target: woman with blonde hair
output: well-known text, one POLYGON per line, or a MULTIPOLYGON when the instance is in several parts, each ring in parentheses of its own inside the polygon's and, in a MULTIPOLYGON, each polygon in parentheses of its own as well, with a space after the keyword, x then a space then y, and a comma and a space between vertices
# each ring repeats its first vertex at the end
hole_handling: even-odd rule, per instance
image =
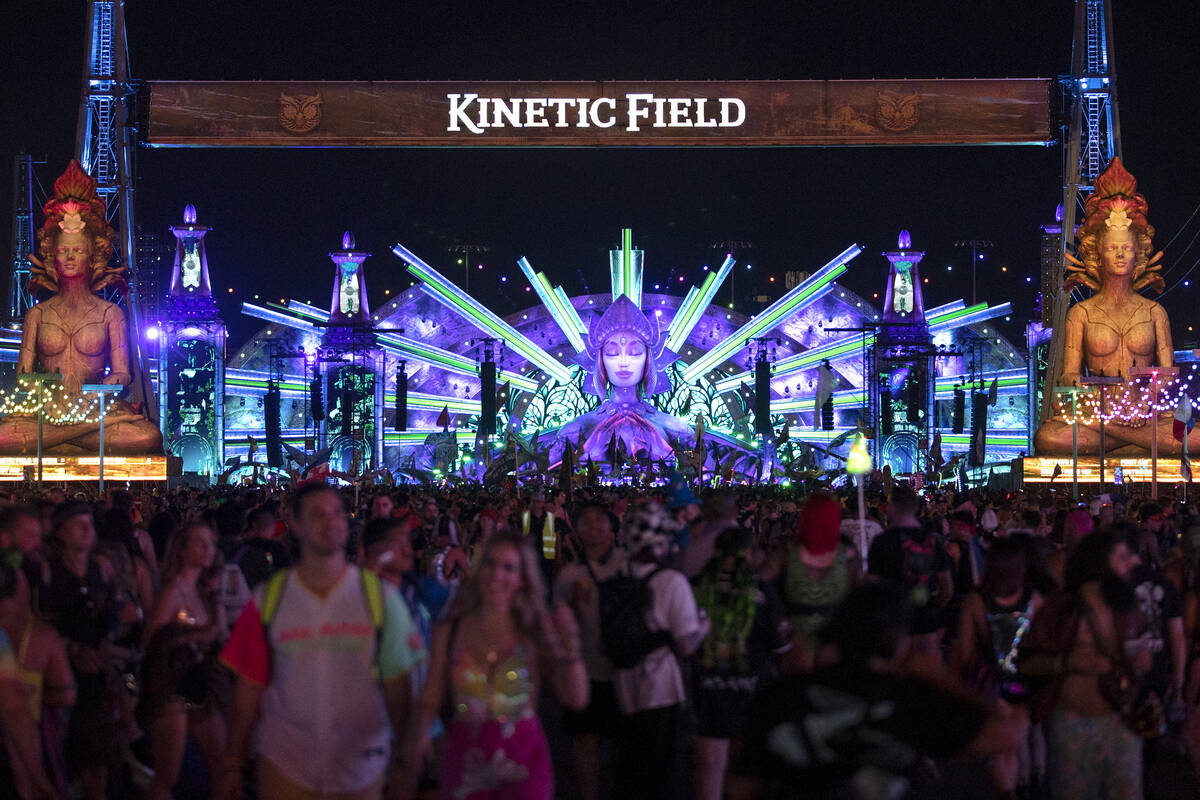
POLYGON ((417 755, 427 751, 430 728, 448 696, 453 715, 448 727, 439 778, 439 795, 457 800, 498 797, 547 800, 553 796, 553 776, 549 750, 536 711, 540 684, 548 680, 565 706, 578 710, 587 705, 589 684, 580 653, 579 630, 569 606, 561 605, 551 611, 544 605, 544 589, 536 555, 522 537, 508 532, 496 532, 483 545, 479 560, 459 590, 448 619, 434 630, 429 675, 419 703, 419 713, 407 747, 405 763, 415 775, 417 755))

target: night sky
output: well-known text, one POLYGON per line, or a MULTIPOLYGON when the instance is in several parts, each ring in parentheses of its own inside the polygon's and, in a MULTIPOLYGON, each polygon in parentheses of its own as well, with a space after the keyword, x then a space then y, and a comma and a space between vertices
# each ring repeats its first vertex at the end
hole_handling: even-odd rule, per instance
MULTIPOLYGON (((976 147, 972 148, 505 150, 139 150, 136 211, 142 228, 165 232, 190 201, 213 231, 207 239, 213 284, 236 346, 261 324, 237 313, 242 300, 294 298, 326 305, 333 276, 326 252, 339 247, 343 230, 353 230, 359 248, 375 252, 366 267, 373 306, 411 280, 389 246, 399 240, 459 282, 451 245, 487 245, 471 275, 472 293, 504 314, 533 301, 514 262, 522 254, 571 294, 607 289, 607 250, 617 244, 620 227, 633 227, 635 245, 644 249, 648 285, 683 273, 679 294, 722 259, 715 242, 750 242, 737 256, 754 267, 738 273, 738 294, 752 282, 781 291, 784 270, 813 270, 854 241, 865 247, 842 282, 867 297, 883 288, 887 264, 879 255, 904 227, 927 256, 922 266, 929 306, 970 294, 970 257, 952 246, 956 239, 983 238, 997 242, 979 271, 980 298, 1018 308, 1005 332, 1018 343, 1037 288, 1039 225, 1051 221, 1062 190, 1060 147, 976 147)), ((127 0, 126 15, 132 73, 142 80, 632 80, 1055 77, 1069 70, 1073 10, 1070 2, 741 3, 534 4, 445 2, 341 3, 127 0)), ((1115 41, 1124 158, 1149 201, 1156 246, 1165 249, 1168 287, 1200 260, 1200 213, 1200 163, 1194 98, 1200 16, 1192 2, 1116 2, 1115 41)), ((12 155, 25 148, 47 163, 38 174, 47 189, 71 158, 84 53, 84 2, 48 2, 5 14, 0 41, 9 54, 0 153, 6 179, 0 205, 9 220, 12 155)), ((1196 342, 1187 331, 1200 289, 1198 284, 1165 295, 1178 347, 1196 342)))

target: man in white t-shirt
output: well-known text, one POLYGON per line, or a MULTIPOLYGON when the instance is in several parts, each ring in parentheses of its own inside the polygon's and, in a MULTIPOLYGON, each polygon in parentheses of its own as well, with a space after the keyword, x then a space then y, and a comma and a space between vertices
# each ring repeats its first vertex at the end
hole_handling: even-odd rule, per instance
POLYGON ((622 523, 622 537, 628 552, 630 576, 648 580, 652 598, 646 616, 648 631, 668 631, 673 645, 656 648, 634 667, 614 671, 614 688, 623 717, 617 794, 624 799, 673 797, 681 710, 687 698, 679 659, 688 657, 695 651, 709 630, 709 620, 699 614, 689 580, 680 572, 665 567, 680 524, 655 501, 631 508, 622 523))
POLYGON ((226 770, 219 797, 240 798, 242 765, 255 727, 259 796, 265 799, 332 795, 347 800, 375 800, 382 796, 392 739, 401 735, 411 707, 410 670, 427 656, 423 642, 402 599, 394 589, 346 562, 347 518, 339 494, 324 484, 310 484, 293 495, 294 528, 302 548, 298 565, 259 586, 239 618, 221 659, 238 677, 226 755, 226 770))

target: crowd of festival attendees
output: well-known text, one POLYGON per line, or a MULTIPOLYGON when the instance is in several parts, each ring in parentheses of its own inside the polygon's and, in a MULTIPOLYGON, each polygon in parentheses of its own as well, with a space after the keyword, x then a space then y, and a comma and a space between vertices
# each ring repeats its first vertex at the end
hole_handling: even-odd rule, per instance
POLYGON ((1072 500, 1069 493, 921 490, 889 480, 872 482, 862 510, 856 494, 756 486, 698 490, 680 482, 657 488, 306 486, 110 490, 102 497, 73 487, 0 491, 0 793, 25 798, 551 798, 1062 798, 1200 797, 1200 506, 1175 498, 1152 500, 1139 487, 1072 500))

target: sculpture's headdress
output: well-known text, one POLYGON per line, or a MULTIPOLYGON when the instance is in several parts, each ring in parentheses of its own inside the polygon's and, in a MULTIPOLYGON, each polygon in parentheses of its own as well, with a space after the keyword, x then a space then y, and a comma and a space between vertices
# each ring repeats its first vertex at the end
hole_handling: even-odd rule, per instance
POLYGON ((29 255, 33 266, 29 283, 30 288, 42 288, 54 292, 58 291, 57 275, 54 270, 55 248, 60 233, 84 233, 92 242, 92 255, 90 287, 94 292, 113 284, 125 289, 124 266, 110 267, 115 232, 107 223, 105 202, 98 194, 96 181, 87 174, 77 160, 72 160, 63 174, 55 181, 53 194, 44 205, 45 222, 37 232, 38 253, 29 255))
MULTIPOLYGON (((663 369, 676 360, 676 355, 665 348, 668 331, 660 331, 656 315, 646 315, 623 293, 591 324, 585 344, 588 361, 587 366, 594 367, 599 363, 604 343, 613 333, 624 330, 633 331, 646 345, 649 362, 643 390, 647 396, 669 390, 670 382, 663 369)), ((597 367, 593 373, 590 389, 602 399, 608 393, 597 367)))
POLYGON ((1160 273, 1162 252, 1150 258, 1151 242, 1154 232, 1146 217, 1148 205, 1143 195, 1138 192, 1136 179, 1126 170, 1118 157, 1114 157, 1107 168, 1096 180, 1094 190, 1085 203, 1085 216, 1077 231, 1078 239, 1078 258, 1067 255, 1065 288, 1069 291, 1076 286, 1085 285, 1097 291, 1103 282, 1100 266, 1100 248, 1103 234, 1108 231, 1132 230, 1135 240, 1135 268, 1132 285, 1135 290, 1150 287, 1161 293, 1165 286, 1160 273))

